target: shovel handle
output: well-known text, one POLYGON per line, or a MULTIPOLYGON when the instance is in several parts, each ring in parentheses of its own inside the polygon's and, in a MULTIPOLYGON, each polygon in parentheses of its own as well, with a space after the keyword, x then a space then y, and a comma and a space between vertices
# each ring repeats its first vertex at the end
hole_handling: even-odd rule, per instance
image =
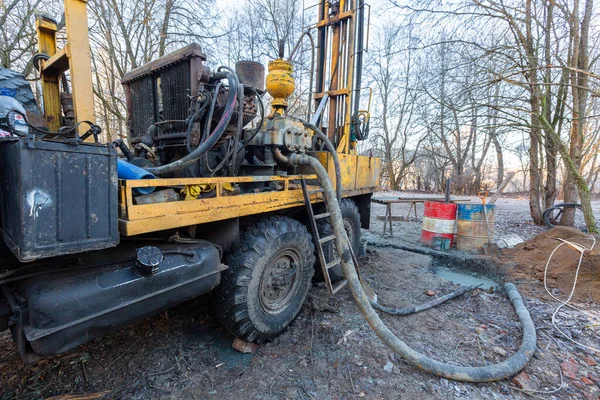
POLYGON ((489 192, 487 191, 479 191, 478 193, 478 197, 482 200, 482 204, 485 205, 486 203, 486 199, 488 196, 489 192))

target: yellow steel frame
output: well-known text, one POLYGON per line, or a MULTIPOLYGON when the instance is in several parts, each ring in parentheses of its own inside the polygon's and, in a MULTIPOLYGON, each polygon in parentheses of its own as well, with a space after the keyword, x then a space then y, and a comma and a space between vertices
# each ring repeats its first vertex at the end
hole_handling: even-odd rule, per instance
MULTIPOLYGON (((355 46, 355 22, 356 0, 339 0, 339 13, 330 15, 330 2, 326 0, 321 0, 319 6, 324 8, 323 18, 314 26, 318 29, 325 29, 327 33, 325 41, 327 44, 331 36, 331 52, 329 61, 330 75, 330 80, 328 112, 329 136, 332 141, 337 143, 337 152, 342 153, 354 153, 355 149, 350 140, 351 134, 351 107, 353 95, 355 46), (339 128, 341 132, 341 136, 337 142, 334 137, 339 128), (343 115, 343 121, 339 120, 340 115, 343 115)), ((324 96, 324 92, 314 93, 314 98, 317 102, 324 96)), ((325 71, 318 71, 324 74, 325 71)))
MULTIPOLYGON (((76 121, 88 120, 95 124, 95 112, 90 49, 87 20, 87 0, 64 0, 67 43, 62 49, 57 50, 56 38, 57 26, 55 22, 39 17, 36 21, 39 52, 47 54, 51 58, 41 62, 41 78, 45 117, 50 131, 57 131, 60 127, 61 115, 60 92, 59 84, 61 75, 68 70, 70 71, 71 84, 76 121)), ((82 126, 78 133, 83 134, 88 127, 82 126)), ((94 140, 90 136, 87 140, 94 140)))
MULTIPOLYGON (((119 230, 122 235, 129 236, 152 232, 252 215, 274 212, 304 205, 304 199, 299 183, 300 175, 294 176, 258 176, 160 179, 152 180, 120 180, 120 205, 119 230), (133 189, 141 187, 170 187, 179 188, 191 185, 204 185, 215 184, 215 197, 192 200, 139 205, 134 204, 133 189), (222 189, 224 184, 248 183, 253 182, 279 182, 282 186, 280 191, 231 195, 222 189)), ((342 186, 344 197, 372 193, 379 185, 380 160, 376 158, 341 154, 340 162, 342 171, 342 186)), ((333 160, 327 152, 313 154, 326 166, 330 176, 334 176, 333 160)), ((312 202, 322 201, 322 194, 316 193, 310 196, 312 202)), ((304 175, 307 180, 315 179, 315 175, 304 175)))

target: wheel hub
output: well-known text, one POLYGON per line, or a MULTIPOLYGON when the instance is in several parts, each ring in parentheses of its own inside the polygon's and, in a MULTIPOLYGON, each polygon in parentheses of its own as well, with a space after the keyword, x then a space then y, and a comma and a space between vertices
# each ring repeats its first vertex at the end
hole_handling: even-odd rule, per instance
POLYGON ((298 276, 299 270, 299 256, 294 252, 290 250, 282 250, 274 257, 270 261, 263 273, 260 284, 260 303, 265 312, 273 314, 277 314, 286 308, 294 298, 294 294, 297 289, 300 280, 298 276))

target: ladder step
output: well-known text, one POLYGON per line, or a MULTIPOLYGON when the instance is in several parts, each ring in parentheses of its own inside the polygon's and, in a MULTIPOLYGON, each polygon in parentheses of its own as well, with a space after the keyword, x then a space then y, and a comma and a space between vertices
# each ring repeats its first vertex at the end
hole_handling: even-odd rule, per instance
POLYGON ((332 291, 331 289, 332 294, 334 294, 347 285, 347 280, 345 279, 341 281, 332 286, 332 291))
POLYGON ((330 216, 330 213, 328 212, 320 214, 318 214, 314 215, 314 219, 319 219, 326 218, 330 216))
POLYGON ((340 264, 341 260, 342 259, 337 258, 326 264, 326 269, 328 270, 340 264))
POLYGON ((331 241, 335 239, 335 235, 331 235, 319 239, 319 243, 322 244, 331 241))
POLYGON ((321 187, 320 189, 311 190, 307 190, 307 192, 309 195, 315 193, 322 193, 324 191, 321 187))

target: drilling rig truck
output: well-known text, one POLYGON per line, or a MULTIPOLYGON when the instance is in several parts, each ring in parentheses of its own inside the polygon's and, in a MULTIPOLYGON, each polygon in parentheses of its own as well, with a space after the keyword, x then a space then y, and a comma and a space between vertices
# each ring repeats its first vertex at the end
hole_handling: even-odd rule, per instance
POLYGON ((1 223, 0 306, 0 332, 10 329, 20 355, 25 361, 66 352, 83 343, 185 301, 211 292, 219 319, 232 334, 249 342, 266 341, 282 332, 299 313, 317 271, 332 294, 347 284, 339 264, 359 252, 361 229, 369 227, 371 195, 378 187, 380 159, 357 153, 357 142, 368 136, 369 110, 361 108, 361 78, 365 33, 365 3, 361 0, 319 1, 317 22, 299 40, 311 40, 314 59, 307 114, 300 118, 288 114, 288 100, 295 90, 292 61, 300 42, 286 59, 281 45, 278 59, 269 62, 266 78, 264 66, 254 61, 240 61, 233 67, 208 68, 202 46, 193 43, 131 71, 122 77, 127 113, 127 137, 110 142, 111 132, 96 122, 86 4, 84 0, 65 0, 66 45, 57 48, 57 22, 42 15, 36 21, 39 50, 33 61, 39 72, 42 101, 36 102, 28 82, 21 75, 6 69, 0 70, 0 93, 19 102, 0 121, 4 133, 0 139, 0 219, 1 223), (332 181, 343 222, 347 251, 335 246, 332 215, 324 201, 324 188, 313 171, 322 166, 332 181))

